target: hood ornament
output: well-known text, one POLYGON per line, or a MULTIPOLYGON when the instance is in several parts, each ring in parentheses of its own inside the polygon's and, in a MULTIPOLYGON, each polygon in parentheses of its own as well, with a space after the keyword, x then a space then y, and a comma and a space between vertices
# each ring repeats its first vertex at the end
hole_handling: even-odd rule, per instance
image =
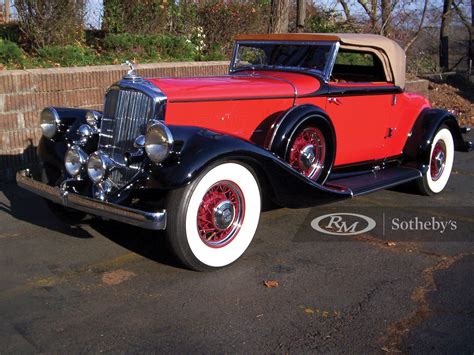
POLYGON ((135 64, 132 62, 128 60, 123 63, 120 65, 125 65, 129 67, 129 69, 127 73, 123 78, 125 79, 134 80, 140 77, 135 73, 135 64))

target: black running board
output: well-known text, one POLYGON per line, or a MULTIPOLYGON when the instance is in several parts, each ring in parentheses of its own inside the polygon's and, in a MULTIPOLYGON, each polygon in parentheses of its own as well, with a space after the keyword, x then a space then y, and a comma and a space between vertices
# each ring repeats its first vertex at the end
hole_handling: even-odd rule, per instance
POLYGON ((331 189, 332 188, 342 190, 347 190, 351 191, 353 196, 356 196, 370 193, 379 190, 388 188, 415 180, 422 176, 421 172, 417 169, 405 167, 394 167, 355 176, 335 179, 330 179, 323 185, 326 187, 331 189))

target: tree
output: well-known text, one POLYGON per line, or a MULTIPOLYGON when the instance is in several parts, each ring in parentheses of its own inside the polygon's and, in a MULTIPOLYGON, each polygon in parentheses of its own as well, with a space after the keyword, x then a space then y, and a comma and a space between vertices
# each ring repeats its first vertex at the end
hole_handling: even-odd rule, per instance
POLYGON ((392 0, 381 0, 381 21, 382 19, 380 34, 389 33, 391 32, 391 21, 392 13, 393 9, 392 0))
POLYGON ((439 51, 439 63, 441 68, 446 71, 449 67, 449 37, 448 33, 451 8, 453 4, 453 0, 443 0, 443 10, 441 20, 440 32, 439 51))
POLYGON ((306 9, 306 4, 305 0, 297 0, 297 11, 296 28, 297 32, 304 32, 305 27, 306 9))
POLYGON ((289 10, 290 4, 289 0, 271 0, 271 11, 270 28, 269 33, 288 33, 289 15, 289 10))
POLYGON ((421 17, 417 31, 415 33, 410 40, 408 40, 404 47, 404 50, 407 51, 412 45, 416 40, 424 28, 424 22, 426 17, 429 0, 425 0, 423 9, 421 17))
POLYGON ((5 0, 4 3, 4 20, 7 24, 10 20, 10 0, 5 0))

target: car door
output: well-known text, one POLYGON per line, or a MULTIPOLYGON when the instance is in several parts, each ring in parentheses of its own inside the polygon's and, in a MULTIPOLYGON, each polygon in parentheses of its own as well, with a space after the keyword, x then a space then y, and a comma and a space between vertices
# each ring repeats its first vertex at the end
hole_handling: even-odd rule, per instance
POLYGON ((335 165, 343 165, 380 159, 385 157, 384 145, 390 113, 390 109, 391 95, 377 94, 377 87, 372 87, 367 85, 361 86, 346 86, 343 87, 339 86, 332 86, 333 93, 327 98, 326 110, 331 118, 336 132, 337 146, 335 165), (373 90, 373 94, 369 92, 373 90))
POLYGON ((337 56, 328 87, 326 110, 331 118, 336 132, 337 148, 335 166, 345 165, 382 159, 386 156, 384 148, 384 144, 389 124, 394 85, 386 81, 382 64, 375 54, 370 52, 340 49, 337 56))

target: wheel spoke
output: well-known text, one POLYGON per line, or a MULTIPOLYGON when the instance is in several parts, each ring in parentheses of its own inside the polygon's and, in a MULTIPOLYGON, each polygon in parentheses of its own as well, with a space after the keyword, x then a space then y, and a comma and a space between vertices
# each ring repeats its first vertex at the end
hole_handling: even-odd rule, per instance
POLYGON ((239 232, 244 216, 244 204, 243 195, 239 187, 234 183, 230 181, 222 181, 213 185, 205 194, 198 210, 197 223, 198 234, 200 235, 203 242, 207 245, 214 248, 224 246, 231 242, 239 232))

